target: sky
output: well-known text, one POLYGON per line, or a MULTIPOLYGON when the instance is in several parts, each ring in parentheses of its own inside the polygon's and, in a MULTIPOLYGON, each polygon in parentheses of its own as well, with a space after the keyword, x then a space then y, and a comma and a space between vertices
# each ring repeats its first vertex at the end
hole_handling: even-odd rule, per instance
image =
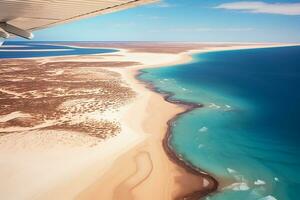
POLYGON ((300 0, 266 0, 262 1, 222 0, 163 0, 161 2, 95 17, 81 20, 34 32, 35 36, 35 41, 187 41, 210 42, 300 42, 300 0))

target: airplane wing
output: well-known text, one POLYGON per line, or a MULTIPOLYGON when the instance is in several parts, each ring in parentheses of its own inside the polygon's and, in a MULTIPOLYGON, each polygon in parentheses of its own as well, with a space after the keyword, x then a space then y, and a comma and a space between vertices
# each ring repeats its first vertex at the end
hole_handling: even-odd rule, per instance
POLYGON ((32 31, 46 28, 80 19, 113 12, 157 1, 155 0, 0 0, 0 38, 7 38, 13 35, 15 35, 29 39, 33 38, 32 31))

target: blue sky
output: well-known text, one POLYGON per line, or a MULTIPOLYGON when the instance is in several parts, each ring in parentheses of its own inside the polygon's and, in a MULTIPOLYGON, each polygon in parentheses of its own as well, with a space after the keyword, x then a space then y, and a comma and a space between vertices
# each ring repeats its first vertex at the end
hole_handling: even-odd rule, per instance
POLYGON ((300 1, 291 0, 287 1, 280 0, 276 1, 256 1, 212 0, 166 0, 160 3, 135 8, 127 10, 82 20, 35 32, 35 41, 45 40, 64 41, 190 41, 213 42, 300 42, 300 1))

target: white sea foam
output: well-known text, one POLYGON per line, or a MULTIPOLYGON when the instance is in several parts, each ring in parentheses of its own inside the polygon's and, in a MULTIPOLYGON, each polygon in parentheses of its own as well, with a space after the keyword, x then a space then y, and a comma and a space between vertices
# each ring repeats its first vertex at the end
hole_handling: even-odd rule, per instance
POLYGON ((246 182, 247 181, 244 177, 244 176, 240 174, 235 170, 231 168, 227 168, 228 173, 232 174, 236 181, 242 182, 246 182))
POLYGON ((227 168, 227 171, 231 174, 236 173, 236 170, 235 170, 231 168, 227 168))
POLYGON ((246 184, 248 183, 241 182, 237 182, 239 183, 234 183, 224 188, 225 189, 230 189, 236 191, 245 191, 250 189, 250 187, 246 184))
POLYGON ((232 107, 229 105, 225 105, 226 108, 230 109, 232 107))
POLYGON ((278 177, 274 177, 274 180, 277 182, 279 182, 279 178, 278 177))
POLYGON ((258 199, 261 200, 278 200, 273 196, 269 195, 267 196, 266 196, 262 198, 258 199))
POLYGON ((237 174, 238 175, 234 175, 234 178, 239 181, 243 182, 247 181, 244 177, 243 175, 237 174))
POLYGON ((220 109, 222 107, 214 103, 210 103, 209 106, 209 108, 220 109))
POLYGON ((257 185, 265 185, 266 184, 265 181, 259 179, 255 181, 254 184, 257 185))
POLYGON ((223 110, 228 111, 232 110, 232 107, 229 105, 225 105, 225 109, 223 110))
POLYGON ((197 131, 201 132, 205 132, 209 129, 208 128, 204 126, 197 131))

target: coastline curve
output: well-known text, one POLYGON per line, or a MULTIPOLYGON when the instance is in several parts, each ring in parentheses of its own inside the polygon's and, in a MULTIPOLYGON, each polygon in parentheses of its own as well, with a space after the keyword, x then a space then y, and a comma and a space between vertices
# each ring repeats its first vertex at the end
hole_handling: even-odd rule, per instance
POLYGON ((162 144, 164 150, 170 160, 190 173, 198 176, 204 180, 208 182, 203 188, 199 190, 184 196, 179 196, 174 199, 177 200, 182 200, 180 199, 189 200, 198 200, 213 193, 217 191, 219 186, 219 183, 215 177, 200 168, 195 166, 190 162, 186 160, 176 152, 170 144, 170 140, 172 135, 172 131, 174 122, 181 116, 195 109, 203 107, 203 105, 194 103, 171 99, 174 95, 173 93, 159 90, 153 84, 143 80, 139 77, 143 74, 148 73, 138 69, 138 73, 135 76, 135 78, 145 84, 145 87, 150 90, 163 96, 164 100, 170 103, 178 105, 184 108, 184 111, 177 114, 166 123, 168 127, 165 135, 163 139, 162 144))

